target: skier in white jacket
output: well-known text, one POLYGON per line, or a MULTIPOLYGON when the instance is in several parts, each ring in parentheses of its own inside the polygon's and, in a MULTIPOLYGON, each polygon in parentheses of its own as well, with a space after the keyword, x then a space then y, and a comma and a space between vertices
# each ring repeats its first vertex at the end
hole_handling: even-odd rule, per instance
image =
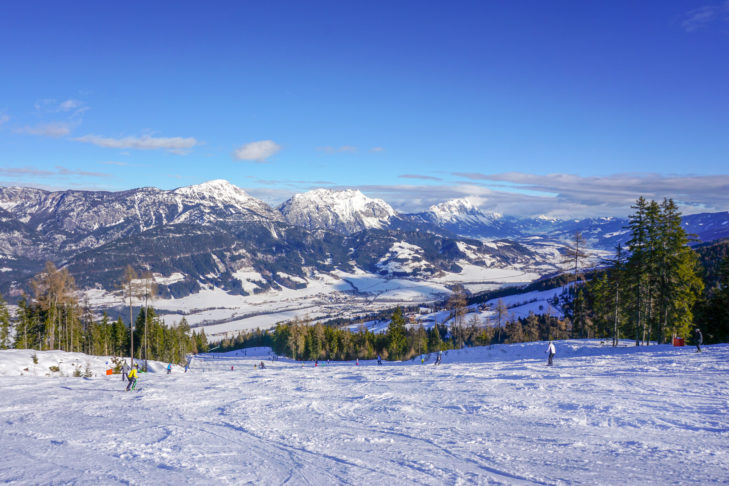
POLYGON ((547 350, 545 351, 548 355, 548 361, 547 366, 552 366, 553 362, 553 358, 556 353, 556 350, 554 345, 552 341, 550 341, 547 350))

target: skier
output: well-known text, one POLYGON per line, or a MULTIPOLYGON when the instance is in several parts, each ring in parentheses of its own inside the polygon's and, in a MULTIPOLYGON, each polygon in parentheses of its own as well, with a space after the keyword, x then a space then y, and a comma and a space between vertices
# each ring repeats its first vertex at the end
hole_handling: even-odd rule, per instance
POLYGON ((318 367, 318 359, 316 359, 315 362, 314 366, 317 367, 318 367))
POLYGON ((135 364, 135 365, 130 371, 128 375, 128 384, 126 388, 126 391, 128 391, 136 386, 137 378, 137 374, 138 364, 135 364))
POLYGON ((355 365, 358 366, 359 366, 359 361, 357 356, 355 365))
POLYGON ((381 357, 378 353, 377 363, 378 365, 382 365, 381 357))
POLYGON ((260 370, 261 369, 265 369, 265 365, 263 361, 261 361, 259 365, 260 370))
POLYGON ((549 344, 547 349, 544 353, 548 353, 548 361, 547 366, 552 366, 553 364, 553 358, 556 353, 556 350, 554 345, 552 341, 549 341, 549 344))
POLYGON ((171 361, 168 365, 167 370, 167 374, 169 375, 170 373, 171 375, 172 367, 171 361))
POLYGON ((701 352, 701 344, 703 344, 703 337, 701 332, 699 328, 696 328, 695 331, 696 344, 697 348, 697 352, 701 352))
POLYGON ((185 365, 185 369, 184 371, 186 374, 189 368, 189 361, 187 361, 185 365))
POLYGON ((442 357, 442 350, 440 350, 435 362, 434 361, 434 365, 439 365, 441 363, 442 357))
POLYGON ((130 368, 125 360, 123 362, 122 369, 122 373, 121 371, 122 376, 122 380, 123 382, 127 380, 127 376, 130 370, 130 368))

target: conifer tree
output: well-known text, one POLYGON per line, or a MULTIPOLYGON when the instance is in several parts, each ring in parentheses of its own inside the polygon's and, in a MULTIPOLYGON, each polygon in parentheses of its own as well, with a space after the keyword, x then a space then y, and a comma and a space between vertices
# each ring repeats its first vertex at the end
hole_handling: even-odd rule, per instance
POLYGON ((405 351, 406 341, 405 319, 404 318, 402 309, 397 307, 392 316, 388 329, 388 347, 389 355, 393 360, 401 359, 405 351))
POLYGON ((433 327, 428 331, 428 348, 430 352, 441 351, 443 344, 439 328, 436 322, 433 327))
POLYGON ((31 319, 28 307, 28 301, 24 297, 19 300, 16 315, 15 341, 14 346, 17 349, 29 349, 29 331, 31 331, 31 319))
POLYGON ((648 224, 646 216, 648 205, 644 197, 640 196, 635 205, 630 207, 636 211, 629 217, 629 227, 631 231, 631 238, 628 242, 628 246, 631 256, 628 263, 629 271, 631 275, 631 290, 632 298, 630 303, 633 310, 634 322, 634 331, 636 346, 641 343, 641 334, 644 324, 644 318, 643 305, 644 307, 649 252, 648 247, 648 224))
POLYGON ((127 327, 120 316, 114 323, 112 327, 112 341, 114 350, 114 354, 121 357, 125 356, 129 349, 128 340, 129 340, 127 327))
POLYGON ((614 310, 613 315, 613 347, 618 346, 619 340, 620 318, 621 311, 620 302, 620 294, 622 285, 623 275, 624 257, 621 244, 616 245, 616 255, 613 264, 613 268, 610 274, 614 290, 610 295, 614 295, 614 299, 613 306, 614 310))
POLYGON ((0 293, 0 349, 8 349, 11 343, 10 336, 10 330, 11 326, 10 315, 8 309, 4 300, 0 293))
POLYGON ((704 284, 699 275, 698 255, 688 246, 689 238, 681 224, 681 216, 674 202, 670 199, 666 199, 661 206, 661 242, 659 284, 659 299, 661 312, 658 339, 662 342, 671 334, 686 338, 690 333, 693 322, 693 307, 704 288, 704 284))
POLYGON ((539 325, 537 316, 532 312, 530 311, 528 316, 526 320, 526 324, 527 325, 523 326, 524 338, 525 341, 535 341, 539 339, 539 325))

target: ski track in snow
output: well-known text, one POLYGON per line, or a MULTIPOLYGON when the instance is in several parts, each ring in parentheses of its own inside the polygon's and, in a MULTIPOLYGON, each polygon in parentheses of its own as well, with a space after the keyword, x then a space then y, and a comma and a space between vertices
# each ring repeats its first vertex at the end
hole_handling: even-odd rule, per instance
MULTIPOLYGON (((554 368, 545 367, 544 342, 448 351, 441 366, 433 366, 432 354, 424 366, 415 361, 377 365, 373 362, 319 364, 267 360, 265 351, 197 357, 190 372, 141 374, 138 392, 124 392, 120 376, 94 378, 1 376, 0 423, 0 482, 27 484, 366 484, 496 484, 539 485, 570 484, 726 484, 729 465, 729 345, 707 346, 701 355, 690 348, 663 346, 610 348, 595 341, 558 342, 554 368), (267 369, 253 368, 263 358, 267 369)), ((0 351, 0 363, 10 353, 0 351)))

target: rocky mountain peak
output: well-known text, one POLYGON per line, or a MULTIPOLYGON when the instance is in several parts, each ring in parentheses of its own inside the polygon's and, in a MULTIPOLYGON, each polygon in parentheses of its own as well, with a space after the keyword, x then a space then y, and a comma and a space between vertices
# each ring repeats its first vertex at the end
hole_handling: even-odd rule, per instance
POLYGON ((428 211, 432 216, 434 220, 443 223, 465 221, 478 222, 486 224, 499 220, 503 216, 499 213, 482 211, 477 207, 467 198, 459 198, 450 200, 430 207, 428 211))
POLYGON ((289 223, 311 229, 328 229, 350 234, 364 229, 384 227, 390 219, 397 216, 396 211, 383 200, 368 197, 358 190, 347 189, 343 190, 316 189, 302 194, 297 194, 280 206, 280 210, 284 217, 289 223))
POLYGON ((171 192, 174 194, 184 196, 201 200, 218 201, 235 205, 247 205, 253 198, 242 189, 223 179, 217 179, 194 185, 177 188, 171 192))

